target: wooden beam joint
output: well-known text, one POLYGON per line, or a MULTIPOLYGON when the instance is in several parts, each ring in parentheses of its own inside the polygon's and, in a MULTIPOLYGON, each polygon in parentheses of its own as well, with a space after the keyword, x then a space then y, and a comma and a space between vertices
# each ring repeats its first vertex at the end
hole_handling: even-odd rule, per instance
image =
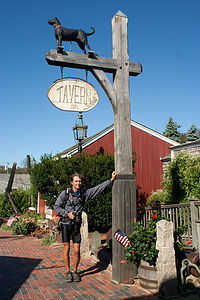
MULTIPOLYGON (((49 65, 53 65, 58 66, 74 68, 90 70, 95 69, 101 70, 108 73, 113 73, 114 75, 118 68, 120 68, 120 64, 117 59, 113 59, 99 56, 96 53, 92 56, 84 54, 69 52, 67 52, 57 53, 57 50, 51 49, 46 55, 46 60, 49 65)), ((142 67, 140 63, 133 62, 129 62, 129 75, 132 76, 138 76, 142 71, 142 67)))

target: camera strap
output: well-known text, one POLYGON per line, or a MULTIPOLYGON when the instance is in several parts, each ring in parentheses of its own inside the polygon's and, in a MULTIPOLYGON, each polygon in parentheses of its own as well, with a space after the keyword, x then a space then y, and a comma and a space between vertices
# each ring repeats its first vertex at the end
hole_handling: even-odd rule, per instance
POLYGON ((65 196, 64 200, 62 204, 62 208, 66 208, 65 207, 67 203, 68 197, 69 199, 69 194, 70 188, 67 188, 65 191, 65 196))
POLYGON ((69 199, 72 207, 75 212, 75 208, 74 201, 73 197, 71 193, 69 193, 69 199))

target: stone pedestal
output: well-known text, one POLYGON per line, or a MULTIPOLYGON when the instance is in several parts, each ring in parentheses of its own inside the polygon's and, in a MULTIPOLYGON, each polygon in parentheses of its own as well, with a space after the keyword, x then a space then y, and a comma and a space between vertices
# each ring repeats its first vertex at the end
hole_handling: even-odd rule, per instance
POLYGON ((156 247, 159 251, 157 262, 157 274, 158 286, 160 294, 165 297, 171 297, 177 295, 177 276, 174 245, 173 227, 173 223, 163 220, 162 220, 157 223, 157 238, 156 247))
POLYGON ((197 235, 197 250, 200 258, 200 220, 196 220, 197 235))
POLYGON ((87 214, 84 212, 82 212, 82 222, 80 230, 81 236, 81 241, 80 250, 81 254, 83 254, 89 252, 89 242, 88 231, 88 227, 87 214))

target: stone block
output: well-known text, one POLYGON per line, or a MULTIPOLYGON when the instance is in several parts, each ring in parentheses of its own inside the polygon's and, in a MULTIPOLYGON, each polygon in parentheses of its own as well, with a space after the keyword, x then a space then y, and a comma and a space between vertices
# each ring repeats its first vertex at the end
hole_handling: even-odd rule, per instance
POLYGON ((173 227, 173 223, 165 220, 162 220, 157 223, 157 240, 156 247, 159 251, 157 262, 157 272, 158 286, 160 294, 166 297, 171 297, 177 295, 177 275, 176 268, 175 253, 174 246, 173 227))
POLYGON ((82 212, 82 222, 80 230, 81 236, 81 241, 80 250, 81 254, 83 254, 89 252, 89 244, 88 227, 87 214, 84 212, 82 212))

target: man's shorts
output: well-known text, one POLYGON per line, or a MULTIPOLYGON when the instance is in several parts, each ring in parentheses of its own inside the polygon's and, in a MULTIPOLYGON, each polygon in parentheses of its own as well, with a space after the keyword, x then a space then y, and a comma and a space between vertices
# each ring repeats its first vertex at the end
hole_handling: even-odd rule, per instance
POLYGON ((76 223, 73 225, 69 225, 63 224, 61 223, 62 240, 63 244, 65 242, 70 242, 70 237, 72 237, 72 239, 73 243, 77 243, 79 244, 81 243, 81 239, 80 228, 81 224, 77 223, 76 223))

